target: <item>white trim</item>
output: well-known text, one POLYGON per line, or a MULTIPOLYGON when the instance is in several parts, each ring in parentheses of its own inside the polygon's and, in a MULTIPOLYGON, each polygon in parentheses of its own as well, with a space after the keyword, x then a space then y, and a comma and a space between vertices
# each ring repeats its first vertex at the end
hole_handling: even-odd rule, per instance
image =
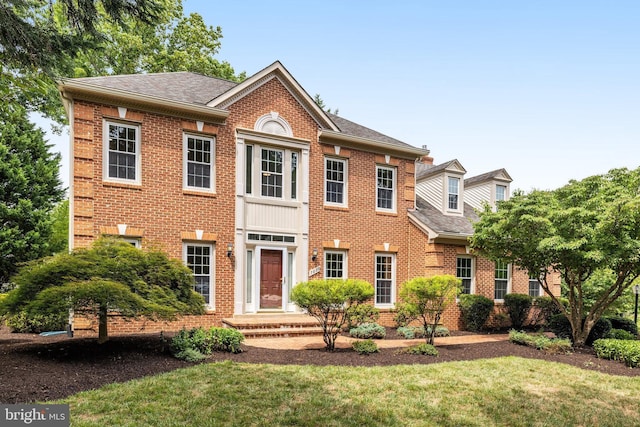
POLYGON ((374 257, 374 306, 378 308, 394 308, 396 300, 396 254, 392 253, 382 252, 375 252, 374 257), (391 258, 392 267, 391 276, 391 288, 390 303, 377 303, 377 258, 380 256, 387 257, 391 258))
POLYGON ((375 187, 375 211, 380 212, 397 213, 397 203, 398 193, 397 195, 398 167, 378 165, 377 163, 375 174, 376 174, 375 181, 376 182, 375 187), (391 171, 393 175, 392 180, 392 208, 383 208, 379 207, 378 202, 378 170, 387 170, 391 171))
POLYGON ((476 294, 476 285, 475 281, 476 271, 476 258, 472 256, 460 255, 456 255, 456 263, 455 267, 456 271, 455 277, 460 279, 463 277, 458 276, 458 259, 468 259, 471 261, 471 265, 470 290, 469 294, 476 294))
MULTIPOLYGON (((183 135, 183 145, 182 149, 183 153, 183 189, 185 190, 209 193, 215 193, 216 183, 216 138, 214 137, 204 136, 185 132, 183 135), (189 153, 188 142, 189 138, 195 139, 199 139, 203 141, 209 141, 210 145, 210 161, 208 165, 210 168, 210 186, 208 187, 189 186, 188 181, 188 151, 189 153)), ((194 162, 200 164, 207 164, 203 162, 194 162)))
MULTIPOLYGON (((325 156, 323 162, 324 162, 323 193, 323 202, 325 206, 348 207, 348 192, 349 170, 348 160, 344 158, 337 158, 329 156, 325 156), (343 178, 342 182, 343 186, 342 195, 343 202, 341 203, 327 201, 327 161, 339 162, 343 164, 343 178)), ((377 189, 376 192, 377 195, 377 189)))
POLYGON ((448 214, 461 215, 463 214, 464 200, 464 181, 460 175, 450 174, 444 173, 444 198, 443 203, 444 213, 448 214), (457 180, 458 184, 457 192, 458 199, 456 208, 449 208, 449 181, 453 179, 457 180))
POLYGON ((254 126, 254 130, 262 132, 267 133, 284 136, 293 137, 293 132, 291 127, 288 122, 277 113, 273 111, 269 113, 262 116, 256 121, 254 126), (278 127, 270 130, 269 128, 272 123, 276 124, 278 127), (283 133, 275 131, 273 131, 276 129, 281 129, 283 133))
POLYGON ((102 168, 103 174, 102 178, 104 182, 110 182, 127 184, 132 185, 142 185, 141 148, 141 128, 140 124, 127 123, 123 121, 103 120, 103 151, 102 168), (135 130, 135 179, 118 178, 109 176, 109 125, 121 126, 135 130))
MULTIPOLYGON (((69 168, 69 181, 68 198, 69 202, 68 217, 68 249, 70 253, 73 250, 75 245, 74 238, 75 238, 74 227, 74 215, 75 205, 74 201, 75 197, 74 190, 75 192, 74 175, 74 164, 71 164, 69 168)), ((74 103, 72 99, 66 99, 62 93, 63 101, 67 107, 68 111, 67 111, 69 119, 69 149, 70 159, 75 159, 74 146, 75 146, 74 141, 74 103)))
MULTIPOLYGON (((506 262, 507 280, 506 278, 507 284, 505 294, 505 295, 511 293, 512 271, 512 264, 506 262)), ((494 262, 494 287, 493 285, 494 292, 493 299, 497 302, 504 302, 504 298, 497 298, 495 297, 496 287, 496 280, 505 280, 503 279, 497 279, 495 275, 495 272, 497 268, 497 264, 498 263, 494 262)))

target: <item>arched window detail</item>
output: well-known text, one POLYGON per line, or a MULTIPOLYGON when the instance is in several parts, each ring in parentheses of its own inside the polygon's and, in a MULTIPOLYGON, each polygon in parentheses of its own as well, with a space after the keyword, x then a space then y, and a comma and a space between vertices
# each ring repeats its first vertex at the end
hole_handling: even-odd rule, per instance
POLYGON ((272 134, 292 137, 293 133, 291 128, 287 121, 280 117, 277 112, 271 112, 263 116, 258 119, 255 124, 254 130, 272 134))

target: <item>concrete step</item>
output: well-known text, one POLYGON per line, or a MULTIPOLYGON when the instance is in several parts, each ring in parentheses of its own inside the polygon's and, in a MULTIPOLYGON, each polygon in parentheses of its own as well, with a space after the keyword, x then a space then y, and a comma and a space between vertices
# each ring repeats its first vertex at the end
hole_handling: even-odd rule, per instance
POLYGON ((304 336, 313 336, 322 335, 322 329, 315 318, 305 314, 288 314, 278 313, 276 314, 261 314, 237 315, 231 318, 226 318, 222 319, 223 326, 237 329, 247 338, 287 337, 304 336))
POLYGON ((247 338, 287 338, 307 336, 322 336, 322 328, 318 327, 297 327, 293 328, 274 328, 252 329, 237 329, 247 338))

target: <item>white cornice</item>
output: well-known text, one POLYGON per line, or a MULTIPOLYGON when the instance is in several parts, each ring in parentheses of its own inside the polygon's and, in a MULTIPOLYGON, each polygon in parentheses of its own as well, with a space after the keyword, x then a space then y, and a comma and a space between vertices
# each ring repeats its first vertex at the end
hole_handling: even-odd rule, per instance
POLYGON ((402 155, 405 157, 413 159, 424 155, 428 155, 429 150, 421 149, 409 146, 401 146, 396 144, 360 137, 344 134, 338 131, 322 130, 318 133, 320 139, 324 138, 332 140, 337 140, 343 143, 344 145, 354 147, 365 147, 377 149, 381 153, 393 152, 402 155))

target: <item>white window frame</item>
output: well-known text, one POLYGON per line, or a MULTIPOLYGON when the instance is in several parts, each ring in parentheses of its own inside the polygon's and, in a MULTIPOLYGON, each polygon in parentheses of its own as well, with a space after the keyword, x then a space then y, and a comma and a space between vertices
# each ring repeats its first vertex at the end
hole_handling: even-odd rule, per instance
MULTIPOLYGON (((259 183, 260 187, 260 196, 265 198, 278 199, 284 199, 286 191, 286 170, 285 164, 286 160, 286 150, 280 148, 270 147, 260 147, 260 169, 259 167, 260 175, 259 183), (262 156, 265 151, 270 152, 280 153, 280 165, 281 169, 280 172, 264 170, 262 164, 263 160, 262 156), (271 186, 275 189, 280 188, 280 195, 265 195, 263 189, 263 178, 265 174, 280 176, 280 182, 279 186, 275 185, 271 186)), ((266 159, 267 162, 273 162, 269 159, 266 159)), ((271 188, 269 183, 266 188, 271 188)), ((273 164, 277 164, 274 160, 273 164)))
POLYGON ((209 300, 208 304, 205 300, 205 307, 210 310, 215 310, 215 246, 210 243, 183 242, 183 261, 186 266, 191 269, 191 267, 188 263, 188 246, 199 247, 209 247, 209 274, 207 275, 209 278, 209 300))
POLYGON ((374 258, 374 303, 375 307, 382 308, 392 308, 395 306, 396 296, 396 255, 392 253, 376 252, 374 258), (391 260, 391 279, 378 279, 378 257, 389 257, 391 260), (391 280, 390 288, 390 302, 380 303, 378 302, 378 280, 391 280))
POLYGON ((459 212, 461 209, 462 198, 461 197, 461 178, 454 176, 447 176, 446 185, 446 210, 449 211, 459 212), (451 196, 456 195, 456 206, 451 208, 451 196), (452 192, 451 183, 456 182, 456 193, 452 192))
POLYGON ((183 189, 191 191, 196 191, 200 192, 213 193, 215 192, 215 178, 216 174, 215 165, 215 148, 216 141, 215 137, 206 136, 186 133, 183 136, 183 189), (188 167, 189 163, 193 163, 210 166, 210 183, 209 187, 191 186, 188 182, 188 167), (189 138, 198 139, 204 141, 208 141, 210 145, 210 163, 191 161, 188 158, 189 151, 188 142, 189 138))
POLYGON ((470 256, 456 256, 456 278, 461 279, 469 279, 470 281, 469 290, 469 294, 475 294, 475 259, 470 256), (458 274, 458 259, 464 259, 469 260, 470 264, 470 277, 463 277, 458 274))
POLYGON ((136 237, 121 237, 122 240, 128 243, 129 243, 136 248, 140 249, 141 247, 141 239, 136 237))
POLYGON ((505 295, 510 293, 511 287, 511 264, 498 261, 494 263, 494 300, 500 302, 504 301, 504 297, 502 298, 496 298, 497 287, 498 281, 502 282, 506 282, 505 295), (504 265, 504 269, 500 270, 506 270, 506 278, 498 278, 496 275, 498 268, 499 263, 504 265))
POLYGON ((396 192, 398 175, 397 174, 397 168, 388 166, 376 165, 376 178, 375 176, 376 184, 376 211, 383 212, 396 213, 397 203, 397 190, 396 192), (392 188, 380 187, 378 175, 380 170, 385 170, 389 171, 393 174, 392 181, 392 188), (392 203, 392 207, 388 208, 380 207, 379 192, 380 189, 385 190, 391 190, 392 194, 391 199, 392 203))
MULTIPOLYGON (((141 156, 141 128, 140 124, 136 124, 109 120, 103 120, 103 181, 107 182, 120 183, 134 185, 141 185, 142 181, 141 156), (110 126, 119 126, 135 130, 135 153, 132 154, 135 156, 135 179, 112 177, 109 176, 109 167, 110 141, 109 132, 110 126)), ((117 153, 123 153, 119 151, 113 151, 117 153)))
POLYGON ((538 279, 529 274, 528 283, 528 295, 532 297, 539 297, 544 295, 544 292, 540 283, 538 279), (537 291, 536 295, 532 295, 531 291, 531 287, 533 283, 537 287, 537 291))
POLYGON ((324 205, 331 206, 344 207, 348 207, 348 163, 347 159, 342 159, 331 157, 324 157, 324 205), (331 182, 342 183, 342 202, 337 202, 329 201, 327 197, 328 193, 328 184, 331 182), (341 163, 343 166, 342 174, 343 176, 343 181, 329 180, 327 176, 328 170, 328 162, 332 162, 341 163))
POLYGON ((329 250, 324 250, 324 279, 348 279, 348 258, 347 251, 329 250), (342 263, 341 276, 338 277, 330 276, 328 274, 329 269, 327 264, 330 258, 335 255, 342 255, 342 263))
POLYGON ((495 200, 496 204, 498 202, 507 200, 507 193, 508 189, 506 185, 500 184, 496 184, 495 189, 495 200), (499 193, 498 189, 503 189, 502 198, 498 198, 499 193))

